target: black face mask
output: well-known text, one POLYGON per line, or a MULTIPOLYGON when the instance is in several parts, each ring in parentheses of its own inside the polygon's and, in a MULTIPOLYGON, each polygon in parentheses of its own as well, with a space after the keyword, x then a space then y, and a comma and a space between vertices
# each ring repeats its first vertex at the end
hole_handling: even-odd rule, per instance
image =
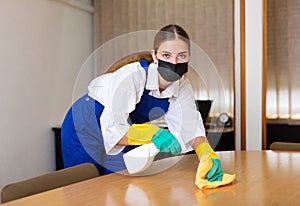
POLYGON ((168 62, 158 59, 158 71, 159 73, 163 78, 164 79, 169 82, 173 82, 179 80, 188 70, 188 64, 187 62, 185 63, 171 64, 173 63, 168 62))

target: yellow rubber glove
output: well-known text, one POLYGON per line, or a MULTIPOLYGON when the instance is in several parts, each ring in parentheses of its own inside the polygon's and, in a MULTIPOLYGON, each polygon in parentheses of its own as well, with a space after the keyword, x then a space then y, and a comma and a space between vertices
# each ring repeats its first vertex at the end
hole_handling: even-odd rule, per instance
POLYGON ((212 182, 217 180, 220 181, 222 180, 223 172, 220 161, 217 156, 213 149, 211 147, 209 143, 205 142, 200 144, 199 145, 196 150, 196 154, 197 154, 200 161, 200 162, 209 159, 211 160, 213 164, 212 165, 207 173, 205 178, 209 181, 212 182))
POLYGON ((150 124, 133 124, 129 129, 127 133, 128 143, 131 145, 140 145, 144 144, 151 143, 152 138, 153 136, 160 128, 154 125, 150 124))
POLYGON ((200 161, 197 170, 195 184, 196 184, 198 188, 202 189, 209 188, 214 188, 232 183, 234 181, 235 175, 224 174, 219 160, 216 154, 211 147, 208 142, 200 143, 196 150, 196 154, 197 154, 200 161))
POLYGON ((174 155, 176 155, 180 153, 181 151, 181 145, 173 134, 163 129, 159 129, 153 136, 152 141, 156 147, 160 152, 170 152, 174 155))
POLYGON ((201 189, 217 188, 217 187, 229 184, 234 182, 235 176, 235 174, 231 175, 229 174, 223 173, 222 179, 221 181, 217 181, 211 182, 207 180, 206 179, 206 175, 210 170, 210 169, 213 165, 213 163, 210 158, 205 159, 207 160, 200 161, 197 170, 195 183, 198 188, 201 189))

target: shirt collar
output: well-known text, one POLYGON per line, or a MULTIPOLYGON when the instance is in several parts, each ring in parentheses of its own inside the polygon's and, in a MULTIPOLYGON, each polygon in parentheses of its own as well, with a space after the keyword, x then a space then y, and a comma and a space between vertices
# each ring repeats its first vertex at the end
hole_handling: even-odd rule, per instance
POLYGON ((161 93, 159 92, 158 73, 157 69, 158 65, 154 63, 151 63, 148 68, 148 72, 146 85, 146 89, 149 90, 150 90, 150 94, 157 97, 169 98, 172 97, 178 97, 179 93, 179 86, 181 79, 174 82, 170 85, 161 93))

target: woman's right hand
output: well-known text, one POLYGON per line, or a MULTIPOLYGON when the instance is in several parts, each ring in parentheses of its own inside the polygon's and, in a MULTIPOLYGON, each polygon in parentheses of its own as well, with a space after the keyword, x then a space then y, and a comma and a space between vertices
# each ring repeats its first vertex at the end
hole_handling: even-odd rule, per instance
POLYGON ((157 149, 161 151, 162 152, 170 152, 175 155, 180 153, 181 152, 181 148, 180 144, 173 134, 172 134, 166 130, 160 128, 154 125, 150 124, 133 124, 129 129, 127 133, 127 140, 129 145, 138 145, 147 144, 153 142, 157 149))
POLYGON ((163 129, 159 129, 154 135, 152 139, 152 141, 157 148, 159 150, 162 152, 170 152, 174 155, 181 153, 181 146, 177 139, 176 139, 174 135, 173 135, 169 132, 168 131, 163 129))
POLYGON ((154 125, 150 124, 131 124, 133 125, 129 128, 126 137, 127 135, 127 140, 129 145, 141 145, 151 143, 152 138, 157 131, 159 131, 160 128, 154 125))

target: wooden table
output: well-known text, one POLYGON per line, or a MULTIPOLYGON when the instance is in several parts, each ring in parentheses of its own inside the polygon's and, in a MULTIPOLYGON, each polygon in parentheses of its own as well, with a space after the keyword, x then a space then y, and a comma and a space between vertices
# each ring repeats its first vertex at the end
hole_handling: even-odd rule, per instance
POLYGON ((146 176, 130 176, 117 173, 96 178, 75 184, 53 190, 3 204, 3 206, 10 206, 19 205, 26 206, 30 205, 43 206, 51 205, 58 206, 71 205, 109 206, 132 205, 136 206, 151 205, 173 205, 183 206, 200 205, 241 205, 245 206, 262 205, 300 205, 300 152, 247 151, 227 151, 225 152, 217 152, 220 158, 225 172, 236 174, 236 180, 234 184, 225 186, 215 189, 200 190, 195 186, 194 182, 198 161, 196 155, 191 154, 180 157, 180 160, 175 165, 168 169, 159 173, 146 176))

